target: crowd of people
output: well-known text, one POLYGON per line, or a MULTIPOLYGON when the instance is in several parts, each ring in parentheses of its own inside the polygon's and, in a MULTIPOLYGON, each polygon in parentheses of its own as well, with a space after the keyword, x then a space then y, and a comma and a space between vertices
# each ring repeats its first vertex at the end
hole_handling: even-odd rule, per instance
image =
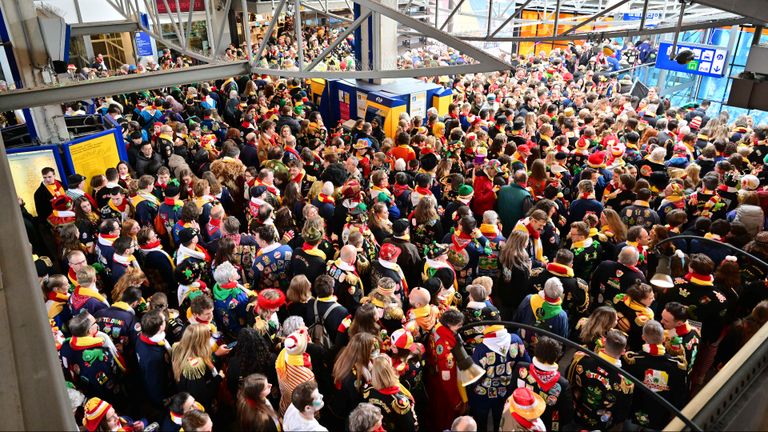
POLYGON ((542 333, 472 323, 510 319, 583 344, 680 408, 768 319, 765 267, 732 251, 729 244, 768 261, 764 165, 768 150, 768 128, 700 106, 672 107, 652 89, 642 100, 589 66, 591 58, 558 49, 549 55, 515 59, 515 70, 451 77, 446 83, 455 94, 446 114, 430 107, 425 118, 401 116, 396 136, 385 136, 379 123, 359 120, 351 130, 324 123, 303 82, 255 75, 100 99, 98 111, 121 125, 129 159, 90 179, 72 172, 64 188, 53 168, 45 167, 35 197, 36 219, 22 206, 65 379, 71 384, 75 414, 86 430, 139 430, 156 421, 161 431, 230 430, 571 430, 622 427, 661 429, 673 416, 625 377, 582 352, 564 354, 563 343, 542 333), (464 381, 462 348, 485 373, 474 382, 464 381), (676 235, 704 237, 689 242, 676 235))

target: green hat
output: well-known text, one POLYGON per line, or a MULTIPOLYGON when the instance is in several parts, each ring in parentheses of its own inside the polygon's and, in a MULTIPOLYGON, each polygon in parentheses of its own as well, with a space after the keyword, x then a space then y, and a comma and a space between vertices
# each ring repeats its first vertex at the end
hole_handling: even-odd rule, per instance
POLYGON ((461 198, 467 198, 473 196, 473 189, 470 185, 464 184, 458 190, 458 196, 461 198))
POLYGON ((390 197, 384 192, 380 192, 377 196, 377 200, 378 202, 382 202, 388 204, 390 203, 390 197))

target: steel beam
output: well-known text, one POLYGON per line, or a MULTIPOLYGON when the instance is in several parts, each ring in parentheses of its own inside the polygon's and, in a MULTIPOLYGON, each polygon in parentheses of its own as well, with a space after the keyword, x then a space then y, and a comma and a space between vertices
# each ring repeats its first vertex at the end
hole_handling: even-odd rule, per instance
POLYGON ((591 22, 593 22, 597 19, 609 13, 630 1, 631 0, 618 0, 615 4, 592 15, 585 20, 573 27, 572 27, 563 33, 563 37, 564 36, 575 33, 574 32, 578 29, 586 25, 591 22))
POLYGON ((528 6, 533 0, 526 0, 520 7, 516 9, 514 13, 507 18, 490 36, 493 37, 497 34, 513 19, 522 12, 524 8, 528 6))
MULTIPOLYGON (((333 79, 361 79, 365 80, 374 79, 405 78, 409 77, 413 78, 460 74, 491 72, 499 70, 510 70, 512 66, 505 66, 501 68, 494 69, 487 64, 477 63, 453 66, 445 66, 430 68, 404 69, 388 70, 365 70, 341 72, 342 71, 329 71, 325 72, 309 71, 291 71, 278 69, 252 68, 250 72, 254 74, 263 74, 291 78, 310 79, 310 78, 333 79)), ((2 100, 0 96, 0 103, 2 100)))
POLYGON ((276 6, 273 10, 273 15, 268 26, 261 43, 254 57, 254 63, 258 63, 261 58, 266 47, 271 37, 277 22, 278 22, 280 14, 284 6, 285 6, 286 0, 280 0, 276 6))
POLYGON ((750 18, 760 23, 768 23, 768 1, 764 0, 694 0, 695 3, 735 14, 750 18))
POLYGON ((366 13, 362 14, 340 34, 333 40, 331 44, 327 47, 307 66, 306 70, 311 71, 331 52, 342 42, 346 39, 346 37, 362 24, 373 12, 367 11, 366 13))
MULTIPOLYGON (((591 37, 594 33, 578 33, 567 35, 563 34, 556 36, 514 37, 500 37, 488 38, 481 36, 456 36, 459 40, 471 42, 473 41, 492 42, 552 42, 576 40, 583 40, 591 37)), ((685 24, 681 27, 681 31, 686 31, 746 24, 753 24, 752 20, 742 17, 737 17, 711 21, 685 24)), ((675 27, 665 27, 661 28, 647 28, 642 31, 635 29, 625 29, 601 32, 606 38, 627 37, 632 37, 671 33, 675 32, 675 27)))
POLYGON ((134 32, 139 30, 139 26, 137 22, 127 21, 108 21, 104 22, 71 24, 71 29, 70 36, 82 36, 98 34, 118 33, 127 32, 134 32))
POLYGON ((42 87, 12 91, 0 95, 0 110, 5 111, 37 106, 60 104, 66 102, 108 95, 120 94, 211 80, 227 77, 244 75, 249 73, 249 66, 247 61, 239 61, 196 66, 172 70, 90 80, 56 87, 42 87))
POLYGON ((464 4, 465 0, 459 0, 458 4, 455 7, 450 13, 443 24, 440 26, 439 30, 443 31, 447 25, 451 22, 454 16, 462 6, 464 4))
MULTIPOLYGON (((434 27, 405 15, 396 10, 383 5, 376 1, 370 0, 353 0, 360 6, 381 14, 413 29, 420 32, 425 36, 439 41, 461 53, 469 56, 484 66, 482 69, 474 72, 484 72, 500 70, 507 70, 511 68, 509 64, 494 57, 482 50, 451 35, 441 31, 434 27)), ((450 70, 454 70, 460 66, 446 68, 449 69, 448 74, 454 74, 450 70)), ((430 75, 428 72, 418 76, 425 76, 430 75)), ((379 71, 379 73, 388 72, 392 71, 379 71)), ((389 77, 383 76, 380 78, 387 78, 389 77)), ((415 76, 413 74, 405 76, 415 76)))
POLYGON ((328 11, 306 3, 303 3, 301 6, 314 12, 333 18, 346 22, 352 22, 353 20, 347 17, 341 16, 328 11))

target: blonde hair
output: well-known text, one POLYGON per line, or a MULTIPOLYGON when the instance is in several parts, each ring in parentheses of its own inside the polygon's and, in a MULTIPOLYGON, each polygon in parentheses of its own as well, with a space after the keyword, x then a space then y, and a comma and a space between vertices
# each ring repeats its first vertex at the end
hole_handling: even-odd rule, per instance
POLYGON ((181 378, 184 366, 191 358, 200 358, 208 368, 213 369, 214 367, 211 358, 211 350, 210 339, 211 335, 210 326, 205 324, 193 324, 186 328, 180 341, 173 346, 172 351, 172 368, 175 381, 179 382, 181 378))
POLYGON ((616 243, 621 243, 626 241, 627 229, 626 225, 624 224, 619 215, 615 210, 609 208, 604 210, 602 214, 605 217, 606 223, 610 228, 614 234, 613 241, 616 243))
POLYGON ((286 294, 287 300, 293 303, 306 303, 311 297, 311 284, 305 275, 297 275, 292 278, 286 294))
POLYGON ((493 279, 487 276, 482 276, 475 278, 472 282, 473 285, 479 285, 483 286, 486 290, 487 292, 487 296, 490 296, 492 292, 493 286, 493 279))
POLYGON ((143 285, 147 280, 146 276, 141 269, 129 266, 124 273, 116 283, 111 293, 112 299, 115 302, 121 300, 123 292, 130 287, 134 286, 139 287, 143 285))
POLYGON ((371 385, 377 390, 400 385, 399 384, 399 379, 392 365, 391 360, 387 355, 380 355, 372 359, 371 385))

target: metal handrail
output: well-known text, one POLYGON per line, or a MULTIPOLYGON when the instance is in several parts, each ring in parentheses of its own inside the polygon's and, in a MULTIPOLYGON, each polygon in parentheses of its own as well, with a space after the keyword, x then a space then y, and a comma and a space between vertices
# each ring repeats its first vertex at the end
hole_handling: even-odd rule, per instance
POLYGON ((621 368, 620 368, 600 357, 595 353, 576 343, 566 338, 548 331, 534 326, 511 321, 491 321, 487 320, 464 325, 455 332, 458 334, 465 330, 476 326, 491 325, 501 325, 508 327, 523 329, 544 335, 558 341, 564 345, 582 352, 600 363, 602 367, 622 375, 647 395, 658 402, 669 412, 673 413, 676 418, 679 419, 692 430, 696 432, 702 432, 703 430, 668 401, 647 387, 639 380, 621 368))
POLYGON ((768 270, 768 263, 752 254, 728 243, 723 242, 699 236, 691 235, 677 235, 665 239, 656 244, 653 248, 654 252, 660 252, 659 247, 664 244, 679 240, 685 240, 688 248, 691 240, 696 240, 703 241, 706 243, 714 244, 719 246, 723 246, 729 249, 745 256, 760 264, 764 269, 768 270))

